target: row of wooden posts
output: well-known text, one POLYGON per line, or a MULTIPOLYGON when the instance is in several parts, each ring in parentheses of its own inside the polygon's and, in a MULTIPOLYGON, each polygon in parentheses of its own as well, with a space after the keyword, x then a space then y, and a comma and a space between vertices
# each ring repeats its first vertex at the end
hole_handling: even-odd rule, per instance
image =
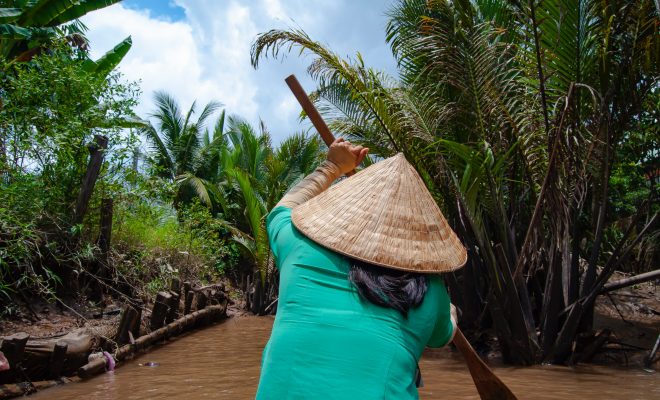
MULTIPOLYGON (((228 301, 224 291, 224 286, 215 284, 197 288, 193 288, 190 282, 184 282, 182 287, 180 280, 175 278, 172 282, 169 291, 158 292, 151 313, 149 321, 149 334, 140 337, 140 329, 142 318, 142 308, 138 306, 126 305, 123 310, 116 336, 116 340, 119 347, 114 355, 115 361, 122 361, 130 357, 137 352, 142 351, 156 342, 176 335, 191 327, 196 326, 206 325, 226 315, 226 309, 228 301), (183 317, 180 317, 182 293, 184 298, 183 307, 183 317), (195 311, 193 312, 193 300, 195 311)), ((79 368, 78 376, 85 379, 103 372, 106 368, 106 358, 100 357, 79 368)))
MULTIPOLYGON (((168 339, 193 328, 201 327, 225 318, 229 300, 225 294, 223 285, 217 284, 194 288, 188 281, 181 284, 179 279, 174 279, 169 290, 158 293, 145 327, 148 332, 141 336, 142 316, 144 309, 138 300, 124 306, 114 339, 115 343, 113 357, 116 362, 121 362, 146 349, 159 341, 168 339)), ((10 370, 1 372, 4 377, 4 382, 25 382, 0 385, 0 399, 15 397, 34 391, 38 388, 47 387, 79 379, 89 378, 105 371, 107 366, 107 357, 101 356, 91 360, 87 359, 93 347, 97 347, 99 343, 98 338, 67 336, 46 341, 42 340, 29 341, 29 335, 25 333, 18 333, 9 337, 4 338, 0 347, 9 362, 10 370), (76 372, 76 378, 59 378, 76 372), (51 379, 46 381, 38 381, 41 379, 51 379)))

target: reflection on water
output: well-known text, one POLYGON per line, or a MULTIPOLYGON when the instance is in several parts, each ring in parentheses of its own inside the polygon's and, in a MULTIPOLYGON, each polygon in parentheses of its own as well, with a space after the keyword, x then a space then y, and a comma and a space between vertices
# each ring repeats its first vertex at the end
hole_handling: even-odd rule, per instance
MULTIPOLYGON (((181 338, 123 365, 113 373, 107 373, 85 382, 67 385, 42 391, 31 398, 53 400, 83 398, 102 400, 137 399, 253 399, 258 381, 261 353, 270 333, 272 319, 267 317, 241 317, 181 338), (159 366, 149 367, 138 365, 151 361, 158 362, 159 366)), ((496 372, 520 399, 591 399, 660 400, 660 380, 658 375, 637 371, 626 371, 597 367, 583 367, 573 370, 562 367, 537 367, 533 368, 499 368, 496 372)), ((421 399, 479 399, 476 390, 460 356, 440 352, 423 358, 421 364, 425 387, 419 390, 421 399)))

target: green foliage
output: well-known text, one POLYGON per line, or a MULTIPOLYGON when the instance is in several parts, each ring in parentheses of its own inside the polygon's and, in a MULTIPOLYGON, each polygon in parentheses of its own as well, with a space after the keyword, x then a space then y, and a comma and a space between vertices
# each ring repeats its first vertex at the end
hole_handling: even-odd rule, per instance
POLYGON ((152 294, 161 289, 175 276, 194 281, 211 281, 224 274, 238 262, 238 253, 231 242, 229 233, 222 223, 211 215, 208 209, 197 202, 178 212, 168 205, 145 201, 138 198, 127 198, 115 215, 114 254, 120 272, 139 289, 144 286, 147 292, 152 294))
MULTIPOLYGON (((237 116, 226 117, 223 110, 212 130, 207 128, 207 121, 220 104, 213 102, 204 107, 198 116, 195 104, 184 114, 174 98, 160 91, 156 96, 157 109, 151 116, 155 123, 144 122, 141 131, 152 146, 149 158, 152 175, 173 183, 176 192, 170 201, 179 212, 180 223, 188 224, 190 220, 189 207, 197 202, 206 206, 214 219, 204 223, 212 231, 204 233, 213 243, 214 232, 225 231, 232 239, 229 253, 219 258, 216 269, 226 273, 239 283, 257 279, 261 282, 260 290, 268 290, 274 295, 277 272, 274 266, 265 229, 265 217, 288 188, 314 169, 320 160, 321 148, 319 140, 303 134, 296 134, 284 140, 278 149, 273 148, 270 135, 262 123, 258 130, 237 116), (237 264, 239 251, 241 259, 248 264, 241 268, 237 264)), ((262 302, 252 310, 261 313, 266 305, 262 302)))
MULTIPOLYGON (((251 52, 255 68, 264 57, 277 57, 294 50, 314 56, 307 72, 320 84, 312 97, 334 131, 370 148, 376 156, 387 157, 399 151, 413 164, 470 250, 468 273, 458 277, 471 321, 490 312, 507 361, 528 364, 544 359, 563 363, 571 354, 575 335, 589 326, 594 299, 615 268, 626 261, 632 247, 638 248, 657 235, 657 190, 648 177, 657 175, 658 77, 660 61, 659 11, 652 0, 635 2, 583 0, 579 1, 554 0, 519 2, 494 1, 402 0, 393 3, 386 34, 399 67, 399 82, 365 65, 359 53, 345 60, 300 30, 272 30, 257 36, 251 52), (631 229, 618 230, 619 218, 635 215, 631 229), (473 300, 488 299, 487 308, 473 300), (587 268, 580 270, 581 260, 586 260, 587 268)), ((648 257, 653 251, 638 251, 639 257, 648 257)))
MULTIPOLYGON (((200 111, 196 120, 191 119, 197 112, 196 103, 192 105, 188 111, 184 114, 174 98, 164 92, 156 92, 155 99, 157 110, 150 116, 156 120, 155 126, 145 121, 142 125, 141 132, 151 144, 152 165, 159 176, 174 180, 177 186, 177 192, 174 202, 175 207, 184 206, 188 204, 196 197, 203 203, 210 207, 214 207, 215 189, 210 181, 216 172, 211 166, 217 165, 218 149, 218 143, 209 139, 209 132, 205 132, 206 122, 221 105, 217 102, 210 102, 200 111)), ((216 136, 221 136, 223 127, 220 123, 215 126, 221 132, 216 136)), ((224 121, 224 111, 222 115, 219 121, 224 121)))
MULTIPOLYGON (((0 5, 0 46, 0 57, 10 62, 17 61, 28 61, 36 54, 51 46, 59 37, 66 36, 70 42, 82 49, 87 48, 87 42, 82 34, 85 28, 77 19, 92 11, 109 6, 121 0, 44 0, 36 1, 14 0, 1 0, 0 5)), ((104 71, 109 72, 111 67, 104 71)))
MULTIPOLYGON (((94 245, 89 242, 74 247, 67 238, 88 232, 88 222, 82 225, 72 225, 73 207, 87 165, 89 152, 86 146, 96 133, 110 136, 110 145, 105 157, 113 163, 113 168, 104 169, 98 186, 105 194, 120 189, 116 181, 128 148, 134 144, 135 136, 121 134, 120 122, 132 114, 131 109, 136 103, 138 91, 135 85, 122 83, 120 75, 113 73, 103 76, 86 71, 84 57, 80 57, 80 52, 62 39, 52 43, 51 51, 33 57, 31 61, 22 63, 10 63, 0 60, 2 88, 0 92, 0 198, 2 222, 0 226, 0 264, 2 272, 0 286, 12 290, 30 288, 47 295, 52 294, 59 281, 63 265, 78 268, 93 258, 94 245)), ((92 204, 97 204, 101 197, 93 197, 92 204)))
POLYGON ((660 205, 657 200, 659 195, 657 186, 659 182, 660 166, 660 86, 656 86, 651 91, 646 99, 640 116, 621 138, 613 165, 610 181, 611 214, 620 218, 624 218, 634 215, 637 209, 643 205, 646 200, 651 204, 651 212, 656 212, 660 210, 660 205))

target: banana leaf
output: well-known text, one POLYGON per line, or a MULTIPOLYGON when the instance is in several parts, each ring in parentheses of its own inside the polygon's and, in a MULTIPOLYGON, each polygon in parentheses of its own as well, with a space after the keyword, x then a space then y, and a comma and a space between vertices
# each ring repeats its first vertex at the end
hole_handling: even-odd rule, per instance
POLYGON ((23 28, 19 26, 8 24, 0 24, 0 39, 30 39, 32 33, 29 29, 23 28))
POLYGON ((119 2, 120 0, 89 0, 85 1, 80 1, 78 5, 73 6, 63 13, 58 15, 56 18, 51 21, 51 25, 57 25, 65 23, 81 17, 90 12, 107 7, 119 2))
POLYGON ((89 59, 82 65, 85 70, 98 76, 105 77, 118 65, 131 48, 132 44, 132 38, 129 36, 97 60, 95 61, 89 59))
POLYGON ((0 8, 0 22, 4 22, 4 23, 16 21, 21 14, 22 14, 22 10, 18 8, 0 8))

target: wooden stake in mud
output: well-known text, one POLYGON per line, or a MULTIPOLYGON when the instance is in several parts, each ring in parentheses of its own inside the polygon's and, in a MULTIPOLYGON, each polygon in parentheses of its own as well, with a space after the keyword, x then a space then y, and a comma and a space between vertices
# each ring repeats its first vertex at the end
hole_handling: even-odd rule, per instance
POLYGON ((150 324, 150 329, 155 330, 160 328, 165 324, 165 320, 168 314, 171 296, 171 294, 167 292, 159 292, 154 303, 150 324))
MULTIPOLYGON (((517 400, 516 396, 510 390, 491 370, 476 353, 458 327, 453 342, 461 353, 466 361, 469 370, 479 394, 482 400, 517 400)), ((328 147, 335 140, 334 136, 329 129, 294 75, 290 75, 285 81, 321 136, 328 147)), ((353 170, 349 175, 355 174, 353 170)))
POLYGON ((62 374, 62 370, 64 369, 66 353, 68 349, 68 342, 59 341, 54 346, 53 353, 51 354, 49 367, 48 376, 54 379, 59 378, 62 374))

